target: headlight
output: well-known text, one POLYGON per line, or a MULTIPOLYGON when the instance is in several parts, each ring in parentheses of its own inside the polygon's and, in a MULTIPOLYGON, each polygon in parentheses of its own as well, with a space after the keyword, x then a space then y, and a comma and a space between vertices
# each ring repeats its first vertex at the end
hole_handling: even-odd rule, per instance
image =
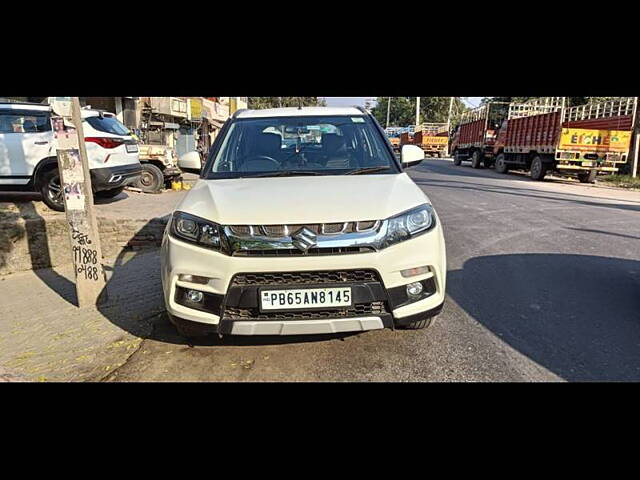
POLYGON ((209 248, 216 249, 220 249, 221 244, 220 229, 220 225, 201 218, 181 212, 175 212, 172 218, 171 229, 170 231, 172 235, 182 240, 209 248))
POLYGON ((435 226, 435 215, 433 209, 430 205, 423 205, 421 206, 388 219, 387 233, 383 242, 385 247, 407 240, 415 236, 425 232, 431 229, 435 226))

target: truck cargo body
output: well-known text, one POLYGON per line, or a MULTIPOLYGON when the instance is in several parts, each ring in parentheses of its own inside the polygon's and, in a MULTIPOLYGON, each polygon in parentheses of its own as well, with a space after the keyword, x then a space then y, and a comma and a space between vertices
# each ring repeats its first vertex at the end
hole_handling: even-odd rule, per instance
POLYGON ((420 129, 415 132, 413 142, 415 145, 420 146, 427 155, 434 155, 440 157, 446 155, 449 141, 448 130, 448 123, 429 123, 421 126, 420 129))
POLYGON ((494 155, 504 154, 498 160, 498 171, 505 171, 509 168, 520 168, 531 169, 531 177, 541 181, 547 171, 554 170, 577 174, 580 181, 593 181, 598 172, 615 172, 619 170, 619 165, 627 161, 636 104, 635 99, 628 98, 604 103, 570 108, 560 108, 555 111, 524 116, 512 116, 513 104, 510 112, 503 144, 497 143, 494 148, 494 155))

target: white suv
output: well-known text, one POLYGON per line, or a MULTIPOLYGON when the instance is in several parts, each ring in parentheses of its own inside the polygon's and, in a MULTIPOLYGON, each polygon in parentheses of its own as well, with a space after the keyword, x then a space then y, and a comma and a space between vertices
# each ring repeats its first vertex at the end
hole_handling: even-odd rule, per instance
MULTIPOLYGON (((36 191, 42 194, 44 202, 51 208, 58 211, 64 211, 64 203, 58 170, 55 139, 50 120, 52 113, 50 105, 20 103, 0 103, 0 191, 36 191)), ((110 197, 118 195, 126 185, 136 182, 140 175, 142 168, 139 162, 138 146, 128 129, 111 114, 92 110, 82 110, 83 125, 93 189, 97 196, 110 197)))
POLYGON ((427 327, 444 306, 446 279, 445 243, 439 219, 428 198, 402 169, 420 163, 425 155, 418 146, 404 146, 399 161, 378 122, 362 108, 311 108, 238 111, 225 125, 212 148, 199 181, 177 207, 168 226, 162 243, 161 268, 165 302, 170 318, 183 336, 199 336, 207 333, 253 335, 319 334, 401 327, 415 329, 427 327))

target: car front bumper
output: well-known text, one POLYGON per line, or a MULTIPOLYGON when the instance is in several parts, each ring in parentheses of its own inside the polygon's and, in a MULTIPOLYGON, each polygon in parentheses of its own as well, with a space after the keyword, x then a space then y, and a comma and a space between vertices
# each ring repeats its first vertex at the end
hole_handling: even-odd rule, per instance
POLYGON ((213 332, 242 335, 276 335, 333 333, 391 328, 425 316, 435 316, 441 311, 444 302, 446 285, 446 254, 442 230, 438 223, 435 229, 412 239, 376 252, 353 254, 317 256, 305 255, 286 257, 235 257, 187 243, 165 234, 161 254, 162 281, 166 308, 170 315, 208 327, 213 332), (259 311, 258 305, 260 288, 289 288, 333 286, 330 279, 347 272, 368 272, 368 276, 360 278, 360 273, 339 285, 352 287, 354 308, 347 311, 324 309, 319 314, 317 310, 296 311, 296 313, 263 315, 259 311), (424 287, 423 295, 413 299, 406 294, 406 284, 420 281, 424 287), (206 299, 199 305, 190 304, 186 299, 187 290, 202 291, 206 299), (401 271, 424 266, 429 267, 429 272, 407 278, 402 276, 401 271), (179 275, 191 275, 209 278, 208 283, 200 284, 181 281, 179 275), (246 277, 264 283, 246 283, 246 277), (290 283, 282 284, 287 278, 291 278, 290 283), (324 283, 313 283, 322 278, 324 283), (321 275, 329 275, 329 281, 321 275), (269 284, 270 279, 277 283, 269 284))

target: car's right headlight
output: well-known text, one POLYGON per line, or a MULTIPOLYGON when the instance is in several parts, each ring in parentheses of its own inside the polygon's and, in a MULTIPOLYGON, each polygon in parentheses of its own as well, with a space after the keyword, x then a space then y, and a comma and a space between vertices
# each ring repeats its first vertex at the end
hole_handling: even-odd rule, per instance
POLYGON ((221 229, 220 225, 193 215, 182 212, 174 212, 171 223, 170 233, 176 238, 208 248, 220 250, 221 246, 221 229))
POLYGON ((387 220, 387 232, 383 242, 383 247, 387 247, 400 242, 404 241, 431 230, 435 225, 435 214, 431 205, 426 204, 402 213, 387 220))

